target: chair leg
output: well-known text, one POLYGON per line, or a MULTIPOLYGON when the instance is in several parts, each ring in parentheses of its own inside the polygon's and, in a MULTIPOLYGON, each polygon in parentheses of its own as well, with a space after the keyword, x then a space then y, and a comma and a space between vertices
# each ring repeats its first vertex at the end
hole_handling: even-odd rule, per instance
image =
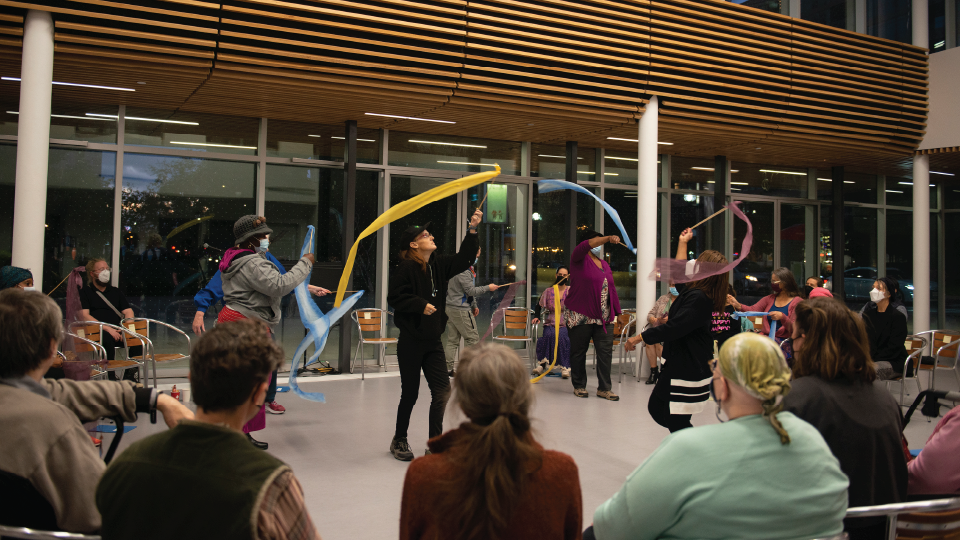
POLYGON ((156 362, 155 358, 151 358, 152 372, 153 372, 154 386, 155 390, 158 386, 157 375, 156 366, 156 362))
POLYGON ((901 378, 900 383, 900 394, 899 405, 903 407, 903 402, 905 387, 905 380, 901 378))
POLYGON ((365 359, 362 339, 359 343, 360 357, 360 361, 361 379, 365 381, 365 359))

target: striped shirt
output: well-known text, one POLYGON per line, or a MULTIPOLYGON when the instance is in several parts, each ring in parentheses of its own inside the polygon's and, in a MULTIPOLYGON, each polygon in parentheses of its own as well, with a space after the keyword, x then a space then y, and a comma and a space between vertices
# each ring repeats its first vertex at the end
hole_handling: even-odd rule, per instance
POLYGON ((302 487, 292 472, 288 470, 278 475, 266 490, 259 508, 257 522, 258 537, 267 540, 319 540, 320 536, 306 508, 302 487))

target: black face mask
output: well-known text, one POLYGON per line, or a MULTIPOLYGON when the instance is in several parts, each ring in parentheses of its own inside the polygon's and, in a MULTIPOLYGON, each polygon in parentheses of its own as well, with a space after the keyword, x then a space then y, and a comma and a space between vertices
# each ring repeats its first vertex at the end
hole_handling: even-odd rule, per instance
POLYGON ((809 295, 814 289, 815 288, 808 285, 805 285, 804 289, 807 297, 809 297, 809 295))

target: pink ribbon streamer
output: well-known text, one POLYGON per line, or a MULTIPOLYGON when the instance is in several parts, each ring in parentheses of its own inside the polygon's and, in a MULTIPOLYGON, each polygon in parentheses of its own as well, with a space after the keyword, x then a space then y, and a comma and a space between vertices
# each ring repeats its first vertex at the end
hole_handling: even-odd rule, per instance
POLYGON ((673 258, 658 258, 655 263, 655 267, 649 278, 655 281, 673 281, 677 283, 684 283, 696 281, 711 276, 725 273, 731 270, 747 258, 752 246, 753 237, 752 232, 752 224, 739 208, 740 201, 734 201, 730 204, 726 205, 735 216, 746 223, 747 229, 743 242, 740 256, 734 261, 723 265, 719 263, 697 262, 690 260, 680 260, 673 258))
POLYGON ((521 285, 525 285, 526 281, 524 280, 510 285, 504 297, 501 301, 493 315, 490 325, 488 329, 480 341, 483 342, 490 336, 493 330, 503 319, 503 309, 510 306, 515 298, 517 289, 521 285))

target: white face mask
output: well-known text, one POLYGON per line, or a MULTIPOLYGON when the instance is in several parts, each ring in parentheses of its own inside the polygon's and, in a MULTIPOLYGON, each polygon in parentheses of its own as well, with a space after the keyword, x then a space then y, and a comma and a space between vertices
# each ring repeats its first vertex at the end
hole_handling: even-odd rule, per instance
POLYGON ((602 258, 603 249, 602 245, 591 249, 591 252, 598 258, 602 258))
POLYGON ((22 290, 27 291, 34 291, 37 289, 34 287, 22 287, 22 290))
POLYGON ((259 247, 256 248, 256 252, 259 253, 265 252, 269 250, 269 239, 264 238, 260 240, 259 247))
POLYGON ((98 279, 101 283, 106 284, 110 282, 111 272, 109 268, 101 271, 98 275, 98 279))
POLYGON ((885 298, 885 296, 883 292, 875 288, 870 291, 869 295, 871 300, 875 303, 877 303, 885 298))

